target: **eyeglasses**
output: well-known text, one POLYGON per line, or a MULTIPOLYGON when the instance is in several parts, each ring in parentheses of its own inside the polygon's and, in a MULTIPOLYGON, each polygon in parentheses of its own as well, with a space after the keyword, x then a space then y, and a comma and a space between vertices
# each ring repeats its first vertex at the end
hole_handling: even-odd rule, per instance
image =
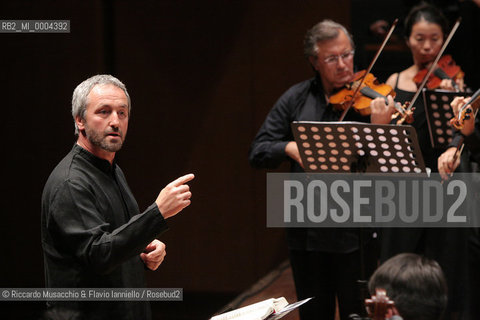
POLYGON ((328 64, 332 65, 338 63, 338 62, 340 58, 344 61, 350 60, 354 56, 355 50, 350 50, 352 51, 349 51, 339 55, 332 55, 328 57, 323 60, 326 64, 328 64))

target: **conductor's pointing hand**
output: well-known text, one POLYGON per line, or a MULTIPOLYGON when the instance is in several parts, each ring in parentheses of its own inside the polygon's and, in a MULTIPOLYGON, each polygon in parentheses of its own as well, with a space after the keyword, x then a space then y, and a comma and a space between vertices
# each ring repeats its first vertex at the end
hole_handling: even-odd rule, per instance
POLYGON ((189 187, 186 183, 194 179, 194 174, 187 174, 175 180, 170 183, 163 189, 161 191, 155 201, 161 213, 165 219, 169 218, 175 215, 189 205, 190 205, 191 201, 190 199, 192 195, 189 187))

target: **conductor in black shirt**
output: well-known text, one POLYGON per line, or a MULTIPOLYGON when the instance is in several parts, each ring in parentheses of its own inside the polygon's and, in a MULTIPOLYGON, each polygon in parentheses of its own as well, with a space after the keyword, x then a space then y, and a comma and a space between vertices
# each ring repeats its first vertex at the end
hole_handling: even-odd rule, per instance
MULTIPOLYGON (((155 238, 168 228, 164 220, 175 215, 190 204, 191 193, 186 183, 194 178, 193 174, 185 175, 167 185, 159 194, 157 198, 145 211, 141 212, 129 188, 124 175, 115 160, 115 155, 121 148, 126 136, 131 108, 130 98, 124 84, 111 75, 97 75, 82 82, 74 91, 72 101, 72 113, 78 138, 73 148, 52 172, 44 188, 42 199, 42 243, 44 254, 46 288, 138 288, 145 287, 144 268, 156 270, 166 256, 165 245, 155 238)), ((77 319, 152 319, 148 302, 119 301, 93 302, 65 301, 47 302, 47 314, 60 314, 77 319)))

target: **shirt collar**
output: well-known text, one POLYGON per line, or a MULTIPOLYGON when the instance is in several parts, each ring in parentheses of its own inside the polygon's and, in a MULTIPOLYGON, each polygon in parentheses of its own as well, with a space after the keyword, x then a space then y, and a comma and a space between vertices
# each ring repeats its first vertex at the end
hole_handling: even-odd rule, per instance
POLYGON ((91 153, 76 143, 75 143, 73 147, 73 151, 80 156, 89 162, 102 171, 108 174, 113 174, 116 164, 115 159, 111 165, 108 160, 102 159, 100 158, 91 153))

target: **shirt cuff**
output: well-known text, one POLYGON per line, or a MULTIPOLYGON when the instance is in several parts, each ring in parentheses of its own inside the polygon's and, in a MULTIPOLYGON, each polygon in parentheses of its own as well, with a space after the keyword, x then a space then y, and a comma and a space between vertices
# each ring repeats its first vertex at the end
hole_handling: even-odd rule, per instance
POLYGON ((148 214, 152 216, 152 224, 155 225, 155 229, 158 230, 158 234, 163 233, 163 232, 169 230, 166 220, 161 213, 156 203, 154 202, 153 204, 149 206, 145 212, 145 214, 148 214))
POLYGON ((285 157, 287 156, 285 150, 286 145, 291 141, 282 141, 273 145, 272 150, 272 154, 280 156, 285 157))

